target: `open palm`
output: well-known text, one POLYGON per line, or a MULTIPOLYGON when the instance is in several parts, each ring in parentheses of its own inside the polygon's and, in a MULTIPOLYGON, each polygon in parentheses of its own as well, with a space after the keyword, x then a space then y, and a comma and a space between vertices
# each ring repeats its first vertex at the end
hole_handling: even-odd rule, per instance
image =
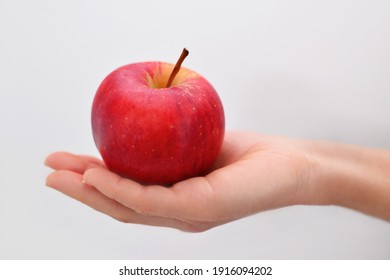
POLYGON ((193 232, 203 231, 211 228, 261 211, 295 204, 302 203, 305 195, 309 173, 309 164, 304 152, 304 146, 301 141, 263 135, 247 132, 227 132, 225 138, 221 153, 210 173, 203 177, 196 177, 181 181, 169 187, 156 185, 144 186, 127 178, 123 178, 109 171, 101 160, 89 156, 75 155, 64 152, 58 152, 48 155, 45 164, 56 170, 47 177, 47 185, 95 209, 123 222, 170 227, 193 232))

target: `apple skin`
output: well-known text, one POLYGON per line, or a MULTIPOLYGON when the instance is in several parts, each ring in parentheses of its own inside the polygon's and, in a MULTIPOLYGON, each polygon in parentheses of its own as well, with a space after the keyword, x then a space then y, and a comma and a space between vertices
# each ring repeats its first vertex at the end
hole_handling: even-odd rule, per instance
POLYGON ((224 110, 220 99, 216 91, 208 81, 198 74, 185 68, 181 68, 170 88, 165 86, 174 65, 162 62, 145 62, 126 65, 115 70, 106 77, 97 90, 92 107, 92 130, 95 143, 106 165, 111 171, 144 184, 172 185, 174 183, 191 177, 204 175, 211 169, 220 151, 223 142, 225 127, 224 110))

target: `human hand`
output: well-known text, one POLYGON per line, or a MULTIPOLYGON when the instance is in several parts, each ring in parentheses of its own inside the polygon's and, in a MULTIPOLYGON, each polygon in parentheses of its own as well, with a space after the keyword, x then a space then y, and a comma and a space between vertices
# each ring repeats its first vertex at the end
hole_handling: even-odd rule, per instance
POLYGON ((56 170, 47 177, 46 184, 51 187, 95 209, 123 222, 176 228, 185 231, 195 232, 204 231, 219 225, 262 211, 297 204, 306 203, 309 185, 310 163, 304 151, 304 145, 302 141, 268 136, 247 132, 227 132, 225 138, 224 143, 219 157, 211 172, 203 177, 196 177, 181 181, 169 187, 155 185, 144 186, 129 179, 123 178, 109 171, 100 160, 89 156, 75 155, 63 152, 56 152, 47 157, 45 164, 56 170))

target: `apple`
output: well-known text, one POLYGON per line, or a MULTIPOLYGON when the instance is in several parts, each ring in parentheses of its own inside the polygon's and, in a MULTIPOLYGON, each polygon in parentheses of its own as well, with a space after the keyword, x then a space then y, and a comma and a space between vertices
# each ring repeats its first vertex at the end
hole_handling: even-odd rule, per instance
POLYGON ((188 53, 185 48, 176 65, 163 62, 148 62, 128 64, 115 70, 104 79, 98 89, 94 98, 91 115, 93 136, 96 145, 108 169, 120 175, 134 180, 146 185, 150 184, 171 185, 176 182, 192 177, 205 175, 212 167, 221 149, 225 128, 224 110, 220 98, 211 84, 204 78, 195 72, 185 68, 181 68, 181 64, 188 53))

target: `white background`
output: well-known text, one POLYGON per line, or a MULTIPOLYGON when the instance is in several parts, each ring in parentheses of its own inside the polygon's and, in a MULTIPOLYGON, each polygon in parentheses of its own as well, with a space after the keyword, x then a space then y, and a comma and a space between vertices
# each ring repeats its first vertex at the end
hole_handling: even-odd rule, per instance
POLYGON ((190 49, 190 55, 184 64, 207 78, 218 91, 225 107, 227 129, 244 129, 264 133, 314 139, 324 139, 390 149, 390 1, 384 1, 89 1, 32 1, 0 0, 0 259, 267 259, 390 259, 390 223, 342 208, 298 206, 266 212, 198 234, 184 233, 176 230, 119 223, 43 185, 50 170, 42 165, 45 157, 51 151, 62 150, 99 156, 91 137, 90 112, 93 96, 102 79, 115 68, 128 63, 153 60, 175 62, 183 47, 190 49))

